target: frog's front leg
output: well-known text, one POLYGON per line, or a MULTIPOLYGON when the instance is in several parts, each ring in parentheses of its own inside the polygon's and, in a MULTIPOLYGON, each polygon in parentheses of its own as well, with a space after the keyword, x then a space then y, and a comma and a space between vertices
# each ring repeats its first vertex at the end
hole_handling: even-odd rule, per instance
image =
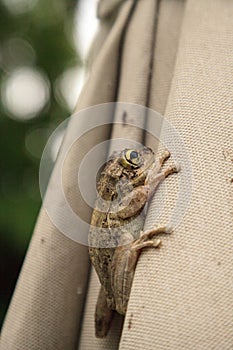
POLYGON ((151 230, 144 232, 142 236, 132 242, 132 236, 128 232, 127 239, 125 234, 124 237, 124 242, 127 240, 131 240, 131 243, 126 244, 118 247, 115 251, 112 263, 111 279, 112 281, 112 288, 114 295, 116 306, 116 311, 119 313, 125 315, 129 298, 134 275, 135 269, 137 262, 139 256, 142 249, 146 247, 158 248, 161 242, 160 239, 153 239, 154 236, 161 233, 170 233, 172 229, 164 227, 158 227, 151 230))

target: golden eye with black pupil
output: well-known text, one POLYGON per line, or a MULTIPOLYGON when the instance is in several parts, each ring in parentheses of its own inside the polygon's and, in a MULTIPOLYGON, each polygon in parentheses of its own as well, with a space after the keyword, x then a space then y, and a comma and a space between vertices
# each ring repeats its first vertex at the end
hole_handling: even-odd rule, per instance
POLYGON ((140 157, 138 152, 134 150, 125 150, 124 155, 124 156, 126 163, 127 163, 135 168, 139 167, 140 165, 140 157))

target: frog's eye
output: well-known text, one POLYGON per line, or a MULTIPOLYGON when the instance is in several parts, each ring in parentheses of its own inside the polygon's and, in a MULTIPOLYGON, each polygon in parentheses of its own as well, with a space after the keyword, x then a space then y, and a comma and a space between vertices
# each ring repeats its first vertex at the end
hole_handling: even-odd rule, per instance
POLYGON ((126 150, 124 153, 124 157, 125 161, 127 164, 132 166, 136 168, 140 166, 140 157, 138 152, 134 150, 126 150))

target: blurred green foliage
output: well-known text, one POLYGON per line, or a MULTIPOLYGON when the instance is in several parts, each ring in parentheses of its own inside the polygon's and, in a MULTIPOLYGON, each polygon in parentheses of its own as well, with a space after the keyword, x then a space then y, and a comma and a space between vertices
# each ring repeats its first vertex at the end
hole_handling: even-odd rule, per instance
POLYGON ((0 79, 1 87, 6 78, 10 75, 13 70, 21 66, 29 66, 40 70, 48 80, 51 89, 49 100, 40 112, 38 116, 31 119, 22 120, 13 117, 1 102, 0 109, 0 128, 1 132, 0 143, 1 154, 0 171, 1 182, 0 191, 0 246, 1 266, 0 289, 0 324, 2 323, 23 259, 41 204, 38 177, 39 162, 46 140, 49 135, 62 120, 69 116, 70 112, 67 106, 56 99, 55 88, 55 82, 59 75, 67 69, 81 63, 76 51, 72 34, 73 32, 74 16, 77 0, 39 0, 27 11, 22 11, 18 14, 13 12, 0 0, 0 79), (12 46, 9 51, 9 41, 14 38, 21 39, 28 44, 32 52, 33 59, 28 60, 27 55, 21 54, 21 48, 12 46), (29 132, 39 128, 46 131, 34 142, 34 152, 30 153, 25 145, 25 140, 29 132))

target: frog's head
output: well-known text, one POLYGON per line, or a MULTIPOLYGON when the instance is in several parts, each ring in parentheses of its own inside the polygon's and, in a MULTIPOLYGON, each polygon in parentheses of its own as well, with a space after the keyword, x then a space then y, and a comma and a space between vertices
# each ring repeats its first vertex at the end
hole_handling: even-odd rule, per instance
POLYGON ((148 172, 153 165, 155 161, 155 157, 154 153, 149 147, 143 147, 139 149, 125 149, 122 151, 115 151, 110 159, 107 163, 102 171, 98 182, 97 189, 99 194, 105 199, 112 199, 116 196, 116 192, 123 191, 129 192, 133 185, 133 187, 141 185, 144 183, 148 172))
POLYGON ((122 177, 135 180, 138 178, 139 182, 140 181, 146 178, 147 173, 155 161, 155 155, 151 148, 143 147, 139 149, 125 149, 122 151, 116 151, 112 154, 111 158, 105 166, 102 172, 103 175, 106 175, 108 183, 111 177, 117 181, 121 179, 122 177))

